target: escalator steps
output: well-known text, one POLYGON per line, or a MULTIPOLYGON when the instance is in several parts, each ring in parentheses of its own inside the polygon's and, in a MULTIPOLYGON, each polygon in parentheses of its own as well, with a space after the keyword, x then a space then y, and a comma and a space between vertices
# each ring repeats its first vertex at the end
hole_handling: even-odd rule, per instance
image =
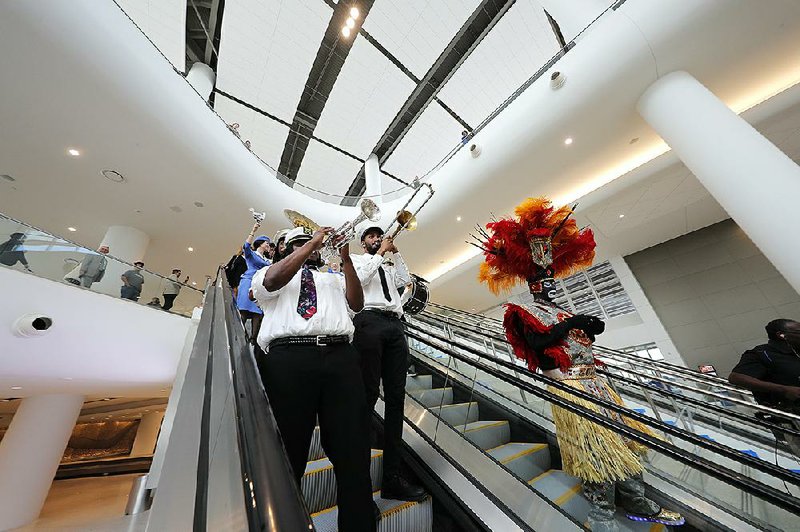
MULTIPOLYGON (((305 474, 301 480, 301 489, 310 513, 318 512, 335 505, 337 492, 335 475, 332 464, 328 458, 324 458, 308 462, 305 474)), ((379 483, 382 476, 383 450, 373 449, 371 453, 370 472, 374 491, 380 487, 379 483)))
POLYGON ((488 450, 487 453, 500 462, 503 466, 522 479, 530 479, 536 477, 541 474, 550 469, 551 465, 549 446, 544 443, 530 443, 512 442, 488 450))
POLYGON ((308 460, 311 461, 318 460, 326 456, 321 444, 320 434, 320 430, 319 426, 316 426, 313 433, 312 437, 312 441, 309 449, 309 453, 308 460))
POLYGON ((438 407, 441 405, 450 405, 453 401, 453 390, 451 386, 446 388, 420 389, 408 392, 413 398, 426 407, 438 407))
POLYGON ((462 426, 456 428, 464 433, 465 437, 479 447, 485 450, 497 447, 509 442, 510 438, 510 426, 507 420, 499 421, 478 421, 462 426))
MULTIPOLYGON (((373 494, 373 498, 381 511, 382 517, 378 525, 378 532, 432 532, 433 515, 432 510, 432 502, 430 497, 421 502, 411 502, 381 499, 379 490, 373 494)), ((312 514, 312 519, 317 532, 337 532, 338 507, 332 507, 325 510, 312 514)))
POLYGON ((474 422, 479 420, 479 407, 477 402, 472 402, 468 403, 461 403, 446 405, 439 407, 431 407, 430 410, 436 415, 454 427, 463 426, 465 424, 474 422))

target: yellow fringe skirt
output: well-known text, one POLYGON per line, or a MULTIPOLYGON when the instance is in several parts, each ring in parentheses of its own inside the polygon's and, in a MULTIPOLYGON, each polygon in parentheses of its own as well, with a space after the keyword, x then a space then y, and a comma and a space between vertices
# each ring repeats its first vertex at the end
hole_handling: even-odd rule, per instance
MULTIPOLYGON (((646 453, 647 447, 622 436, 585 418, 558 407, 552 406, 553 420, 555 425, 564 471, 585 481, 597 483, 609 481, 620 481, 642 472, 643 468, 640 457, 646 453)), ((641 423, 602 408, 595 404, 578 398, 565 391, 559 390, 553 387, 548 387, 549 391, 568 401, 621 422, 638 431, 655 436, 651 430, 641 423)), ((571 387, 591 394, 603 399, 624 405, 623 401, 608 385, 604 380, 595 377, 586 379, 566 379, 560 382, 571 387)))

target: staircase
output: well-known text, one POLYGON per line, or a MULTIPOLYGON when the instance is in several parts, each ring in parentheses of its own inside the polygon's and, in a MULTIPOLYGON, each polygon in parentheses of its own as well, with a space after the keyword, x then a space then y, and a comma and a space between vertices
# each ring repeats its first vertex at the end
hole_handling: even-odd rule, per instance
MULTIPOLYGON (((511 432, 508 420, 497 419, 481 420, 479 400, 455 404, 453 387, 433 388, 433 375, 418 375, 407 378, 407 394, 462 434, 470 441, 515 475, 580 523, 586 525, 590 506, 588 501, 582 493, 580 480, 567 474, 561 470, 551 468, 551 455, 548 443, 511 441, 511 432)), ((658 524, 635 522, 627 519, 622 511, 618 511, 617 520, 621 530, 636 532, 655 532, 668 530, 665 526, 658 524)))
MULTIPOLYGON (((306 470, 301 481, 301 488, 315 527, 318 532, 334 532, 338 530, 338 508, 336 504, 336 482, 332 464, 325 454, 321 444, 319 427, 315 427, 306 470)), ((378 532, 432 532, 433 520, 432 499, 428 498, 421 502, 411 502, 383 499, 380 492, 382 475, 383 450, 373 449, 371 453, 370 473, 372 478, 373 498, 381 512, 381 519, 378 525, 378 532)))

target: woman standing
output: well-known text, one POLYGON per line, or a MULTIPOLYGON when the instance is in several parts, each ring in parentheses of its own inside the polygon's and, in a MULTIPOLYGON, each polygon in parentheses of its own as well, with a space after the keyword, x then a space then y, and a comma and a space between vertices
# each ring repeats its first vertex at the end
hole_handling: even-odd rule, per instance
POLYGON ((237 305, 244 324, 249 318, 251 322, 251 341, 254 345, 263 317, 263 312, 249 296, 252 277, 259 269, 272 264, 265 254, 271 240, 266 236, 254 237, 255 233, 260 226, 260 222, 256 222, 243 245, 243 256, 247 265, 247 271, 243 274, 239 283, 237 298, 237 305))

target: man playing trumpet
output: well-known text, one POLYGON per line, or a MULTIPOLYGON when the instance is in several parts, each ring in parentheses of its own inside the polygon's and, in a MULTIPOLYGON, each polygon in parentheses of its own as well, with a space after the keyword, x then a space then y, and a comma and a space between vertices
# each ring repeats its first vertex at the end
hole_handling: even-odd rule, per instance
POLYGON ((370 226, 361 233, 361 243, 365 254, 352 256, 352 261, 364 291, 364 309, 353 318, 355 329, 353 344, 359 353, 366 396, 366 414, 370 419, 379 394, 379 385, 382 378, 385 403, 382 498, 409 501, 420 501, 427 497, 423 489, 407 481, 401 474, 400 450, 402 434, 405 388, 408 365, 409 352, 402 322, 403 309, 398 288, 411 282, 409 271, 391 237, 384 237, 384 232, 379 226, 370 226), (394 253, 394 266, 384 263, 386 253, 394 253))

